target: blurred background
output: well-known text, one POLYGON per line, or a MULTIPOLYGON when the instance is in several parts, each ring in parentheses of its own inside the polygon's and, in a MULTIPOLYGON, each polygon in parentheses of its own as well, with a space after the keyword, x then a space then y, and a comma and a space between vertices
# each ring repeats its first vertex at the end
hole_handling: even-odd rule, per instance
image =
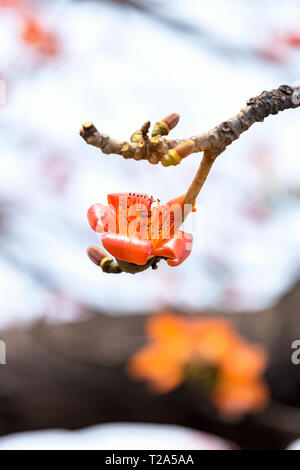
MULTIPOLYGON (((115 374, 122 374, 121 362, 143 344, 142 316, 166 309, 189 313, 211 312, 229 315, 246 336, 271 348, 278 362, 273 365, 279 375, 280 348, 276 339, 286 337, 285 362, 281 367, 288 375, 280 389, 278 377, 269 373, 272 394, 287 407, 299 405, 299 372, 290 368, 290 339, 297 339, 298 280, 300 269, 300 204, 299 111, 287 111, 252 127, 217 160, 198 201, 193 223, 197 229, 195 248, 186 263, 175 269, 162 262, 157 271, 149 270, 135 276, 124 273, 118 276, 105 275, 86 257, 85 246, 98 244, 98 239, 87 223, 86 211, 95 202, 106 203, 106 194, 112 192, 145 192, 164 201, 184 193, 198 167, 200 154, 193 154, 179 166, 166 168, 102 153, 84 142, 79 135, 80 124, 91 119, 100 131, 123 141, 147 119, 153 124, 171 112, 178 112, 182 117, 171 137, 183 138, 206 131, 237 113, 250 97, 283 84, 295 85, 300 79, 300 4, 298 0, 230 0, 190 1, 176 0, 93 0, 0 0, 0 78, 6 85, 6 102, 0 105, 1 162, 0 179, 0 328, 7 345, 7 364, 0 368, 0 434, 41 428, 73 428, 113 421, 152 421, 182 425, 220 435, 242 447, 251 447, 257 428, 266 438, 262 445, 281 448, 297 437, 298 429, 287 430, 280 420, 270 424, 246 421, 241 425, 225 423, 215 416, 196 419, 194 412, 183 419, 170 411, 154 417, 117 410, 105 413, 95 407, 85 419, 85 410, 79 406, 81 394, 87 396, 86 370, 82 378, 74 365, 84 357, 90 375, 97 375, 96 362, 102 360, 99 375, 105 370, 106 395, 99 396, 102 406, 115 384, 115 374), (61 398, 64 389, 78 391, 71 376, 62 382, 51 375, 55 369, 52 355, 60 354, 58 344, 63 348, 64 360, 77 370, 76 383, 81 390, 68 412, 63 403, 53 413, 55 393, 61 398), (281 317, 291 311, 293 338, 282 333, 281 322, 270 320, 280 309, 281 317), (39 385, 51 376, 53 408, 42 401, 39 385), (287 295, 293 296, 289 309, 279 307, 287 295), (68 331, 76 332, 76 345, 65 340, 68 331), (29 398, 33 382, 38 399, 32 404, 29 398), (45 414, 44 421, 34 418, 42 409, 45 414), (35 377, 25 376, 26 366, 35 377), (257 311, 266 319, 259 323, 257 311), (60 417, 47 420, 46 414, 60 417), (95 345, 92 352, 87 345, 91 342, 95 345)), ((153 400, 140 384, 135 396, 153 400)), ((116 449, 123 435, 119 428, 115 438, 116 449)))

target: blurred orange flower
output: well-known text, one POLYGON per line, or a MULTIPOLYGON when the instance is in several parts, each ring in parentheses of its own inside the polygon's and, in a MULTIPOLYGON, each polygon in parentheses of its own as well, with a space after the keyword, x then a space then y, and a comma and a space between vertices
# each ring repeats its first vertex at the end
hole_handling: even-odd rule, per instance
POLYGON ((227 416, 236 416, 249 412, 256 412, 263 408, 268 400, 268 392, 267 387, 262 378, 266 365, 266 351, 261 347, 249 343, 237 333, 229 322, 221 318, 204 318, 190 319, 167 311, 153 316, 148 320, 146 329, 150 342, 133 355, 128 364, 128 371, 134 378, 147 381, 153 391, 160 393, 166 393, 176 388, 186 379, 190 378, 198 382, 221 413, 227 416))
POLYGON ((26 45, 34 47, 41 55, 51 57, 55 57, 59 52, 60 46, 58 40, 53 33, 45 29, 43 25, 39 21, 39 20, 33 17, 27 17, 27 16, 23 18, 21 34, 21 38, 26 45))

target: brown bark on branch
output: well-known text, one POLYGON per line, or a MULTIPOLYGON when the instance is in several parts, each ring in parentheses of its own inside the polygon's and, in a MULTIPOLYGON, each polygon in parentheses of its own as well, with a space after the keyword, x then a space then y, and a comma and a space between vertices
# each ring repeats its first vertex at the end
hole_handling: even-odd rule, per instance
MULTIPOLYGON (((226 315, 249 340, 263 343, 269 352, 270 362, 267 371, 267 379, 272 392, 272 401, 267 409, 259 414, 248 417, 237 423, 224 421, 198 391, 185 384, 171 393, 164 395, 156 395, 149 392, 145 384, 133 381, 125 372, 125 365, 129 357, 145 342, 144 331, 145 315, 115 316, 96 315, 85 321, 73 324, 57 325, 38 324, 29 329, 11 329, 0 334, 7 347, 7 364, 0 366, 0 435, 25 430, 62 427, 72 429, 99 423, 122 421, 168 423, 183 425, 217 434, 232 440, 244 448, 283 448, 292 440, 300 436, 300 367, 291 363, 291 343, 300 337, 299 307, 300 303, 300 283, 298 282, 274 307, 255 313, 231 313, 226 315)), ((197 313, 206 315, 219 313, 206 311, 197 313)))
POLYGON ((293 109, 300 106, 300 87, 292 87, 287 85, 283 85, 278 88, 268 92, 264 91, 259 96, 249 99, 246 106, 235 116, 217 126, 208 132, 186 139, 168 140, 162 137, 142 143, 131 143, 124 141, 118 141, 109 137, 108 135, 100 133, 92 123, 87 123, 83 125, 80 134, 87 143, 101 149, 103 153, 121 155, 125 158, 133 158, 137 160, 147 160, 153 163, 158 163, 167 154, 169 150, 174 148, 181 143, 191 139, 194 143, 194 148, 191 153, 206 151, 213 160, 221 153, 235 140, 239 138, 241 134, 247 130, 256 122, 261 122, 267 117, 272 114, 274 115, 286 109, 293 109))

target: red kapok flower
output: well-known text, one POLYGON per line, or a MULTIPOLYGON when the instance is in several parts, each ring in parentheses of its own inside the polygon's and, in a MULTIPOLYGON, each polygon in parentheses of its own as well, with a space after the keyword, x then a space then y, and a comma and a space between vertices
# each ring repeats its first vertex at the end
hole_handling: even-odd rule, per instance
POLYGON ((127 365, 127 372, 136 379, 147 381, 152 391, 159 393, 167 393, 173 390, 185 381, 189 379, 194 386, 199 386, 224 417, 238 418, 245 413, 258 412, 268 403, 268 388, 262 377, 267 363, 266 351, 260 346, 250 343, 239 335, 232 325, 226 320, 218 317, 202 318, 187 318, 168 311, 149 317, 146 330, 149 342, 132 356, 127 365))
POLYGON ((101 234, 102 243, 105 249, 118 260, 139 265, 144 265, 153 257, 165 258, 170 266, 176 266, 182 263, 190 254, 192 247, 192 235, 179 230, 184 218, 184 195, 163 204, 158 200, 157 205, 153 207, 154 199, 145 194, 125 193, 114 193, 107 196, 108 206, 98 203, 90 207, 87 216, 92 229, 101 234))

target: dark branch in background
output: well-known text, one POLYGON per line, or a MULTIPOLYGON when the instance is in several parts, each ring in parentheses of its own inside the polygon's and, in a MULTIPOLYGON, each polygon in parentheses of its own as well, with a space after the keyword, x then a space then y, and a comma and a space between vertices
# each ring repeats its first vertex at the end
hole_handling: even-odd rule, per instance
MULTIPOLYGON (((145 343, 144 333, 145 315, 117 316, 95 315, 82 322, 60 325, 37 324, 30 329, 11 329, 0 333, 7 346, 7 365, 0 367, 0 435, 19 431, 60 427, 71 429, 107 422, 148 422, 177 424, 213 433, 231 440, 244 448, 252 449, 283 448, 292 440, 300 436, 300 368, 291 362, 291 345, 294 339, 300 338, 299 308, 300 302, 300 281, 273 307, 256 313, 239 312, 226 314, 242 334, 252 341, 261 343, 267 348, 270 360, 266 376, 273 397, 268 408, 259 414, 248 417, 239 422, 225 422, 199 392, 185 384, 167 395, 156 395, 149 392, 145 384, 131 380, 125 372, 125 365, 131 355, 145 343)), ((205 315, 224 315, 224 312, 211 312, 203 311, 194 313, 205 315)))
MULTIPOLYGON (((0 201, 0 257, 5 262, 9 263, 12 267, 33 280, 38 285, 47 289, 53 289, 58 288, 59 284, 41 264, 37 266, 30 261, 26 260, 26 257, 23 257, 17 254, 11 246, 11 242, 13 241, 18 244, 19 242, 15 237, 10 228, 8 221, 11 221, 11 214, 17 213, 21 208, 10 200, 2 199, 0 201)), ((24 254, 28 253, 24 247, 24 240, 22 240, 23 252, 24 254)))
POLYGON ((134 9, 146 15, 154 21, 165 26, 177 34, 181 34, 189 39, 193 40, 193 43, 203 48, 209 48, 215 53, 226 59, 233 60, 239 59, 244 61, 259 58, 256 50, 238 45, 221 36, 217 36, 213 34, 206 28, 193 22, 176 17, 170 13, 170 2, 163 5, 159 2, 153 2, 145 0, 95 0, 99 3, 99 1, 117 5, 121 7, 134 9))
POLYGON ((115 4, 122 7, 130 7, 137 10, 148 13, 150 13, 155 6, 155 3, 151 1, 135 0, 101 0, 106 2, 107 3, 115 4))

